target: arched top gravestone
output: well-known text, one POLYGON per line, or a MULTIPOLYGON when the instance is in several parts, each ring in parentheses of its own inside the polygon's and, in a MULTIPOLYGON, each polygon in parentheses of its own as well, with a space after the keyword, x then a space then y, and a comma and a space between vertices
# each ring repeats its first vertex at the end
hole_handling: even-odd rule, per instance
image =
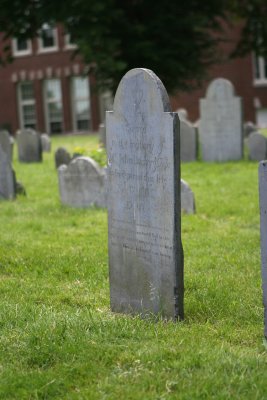
POLYGON ((247 144, 249 152, 249 158, 250 160, 259 161, 266 160, 267 156, 267 138, 258 132, 253 132, 248 136, 247 140, 247 144))
POLYGON ((106 189, 105 185, 106 179, 104 172, 94 160, 89 157, 77 157, 71 161, 69 165, 62 165, 58 168, 59 188, 62 203, 71 207, 84 208, 94 205, 98 207, 106 207, 106 189))
POLYGON ((188 121, 184 120, 180 120, 180 139, 181 157, 181 161, 184 162, 188 162, 195 161, 197 157, 197 135, 196 128, 188 121))
POLYGON ((200 100, 200 111, 201 117, 199 127, 199 135, 201 147, 202 157, 204 161, 223 161, 238 160, 242 158, 243 154, 243 139, 242 106, 241 99, 234 96, 234 89, 232 83, 225 79, 220 78, 213 81, 208 88, 206 98, 200 100))
POLYGON ((108 201, 110 285, 111 307, 113 311, 144 314, 149 313, 158 314, 175 319, 183 316, 183 270, 180 219, 180 167, 179 122, 178 115, 171 112, 167 93, 161 81, 152 71, 138 68, 128 72, 120 82, 114 101, 114 111, 106 113, 108 168, 108 201))
POLYGON ((32 129, 25 129, 18 132, 17 134, 18 156, 20 162, 42 162, 42 148, 40 135, 32 129))
POLYGON ((229 80, 223 78, 219 78, 213 81, 212 81, 208 87, 206 95, 206 98, 217 101, 218 100, 220 100, 225 101, 227 98, 232 99, 235 94, 234 88, 232 84, 229 80))

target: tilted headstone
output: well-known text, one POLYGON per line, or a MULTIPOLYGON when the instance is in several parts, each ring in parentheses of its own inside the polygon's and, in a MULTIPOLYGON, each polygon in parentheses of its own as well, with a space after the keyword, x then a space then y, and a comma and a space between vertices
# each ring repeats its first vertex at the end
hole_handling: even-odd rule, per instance
POLYGON ((50 152, 51 150, 51 139, 48 134, 41 134, 41 138, 42 150, 44 152, 50 152))
POLYGON ((196 128, 189 122, 184 120, 180 120, 180 141, 181 157, 181 161, 184 162, 188 162, 195 161, 197 157, 197 135, 196 128))
POLYGON ((263 294, 264 316, 264 335, 267 340, 267 161, 261 161, 259 164, 259 194, 260 216, 260 233, 261 239, 260 237, 261 247, 261 263, 262 285, 263 294))
POLYGON ((199 135, 203 161, 221 161, 240 160, 243 154, 242 111, 242 103, 240 98, 234 96, 234 89, 232 83, 225 79, 220 78, 212 81, 207 90, 206 98, 200 100, 200 110, 201 118, 199 126, 199 135))
POLYGON ((195 199, 194 194, 191 189, 187 182, 182 179, 181 180, 181 210, 186 214, 194 214, 196 210, 195 203, 195 199))
POLYGON ((55 164, 56 168, 58 168, 62 165, 68 165, 71 161, 71 156, 69 152, 63 147, 61 147, 57 149, 55 153, 55 164))
POLYGON ((40 135, 35 131, 31 129, 26 129, 18 132, 17 134, 18 156, 20 162, 41 162, 42 160, 42 148, 40 135))
POLYGON ((252 132, 248 137, 246 142, 248 147, 249 153, 248 155, 250 160, 259 161, 265 160, 267 157, 267 138, 258 132, 252 132))
POLYGON ((171 112, 168 95, 161 81, 151 70, 137 68, 130 71, 124 76, 118 87, 114 102, 114 111, 106 113, 108 168, 108 224, 110 287, 111 309, 116 312, 151 314, 162 315, 163 317, 175 319, 183 317, 183 255, 181 239, 180 165, 179 130, 178 114, 171 112))
POLYGON ((244 123, 244 137, 248 137, 252 132, 256 132, 257 131, 257 127, 253 122, 249 121, 248 121, 244 123))
POLYGON ((0 146, 0 199, 3 199, 10 200, 15 198, 15 176, 13 171, 12 168, 10 159, 6 152, 3 150, 1 144, 0 146))
POLYGON ((106 147, 106 128, 104 123, 103 123, 99 125, 99 136, 100 142, 104 145, 102 146, 106 147))
POLYGON ((94 160, 88 157, 78 157, 73 159, 69 165, 63 165, 58 168, 59 190, 60 192, 61 202, 66 205, 77 208, 82 207, 86 208, 94 205, 98 207, 106 207, 106 174, 98 165, 94 160))
POLYGON ((7 130, 1 130, 0 133, 0 146, 1 146, 3 151, 5 152, 11 162, 12 159, 12 152, 14 140, 13 140, 7 130))

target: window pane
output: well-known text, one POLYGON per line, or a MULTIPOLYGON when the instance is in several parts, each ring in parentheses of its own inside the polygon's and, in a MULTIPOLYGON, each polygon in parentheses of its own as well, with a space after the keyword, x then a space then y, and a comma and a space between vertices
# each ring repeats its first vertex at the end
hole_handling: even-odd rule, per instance
POLYGON ((57 101, 61 101, 61 90, 60 81, 55 79, 51 80, 47 80, 46 83, 46 97, 48 101, 52 100, 57 101))
POLYGON ((50 121, 61 121, 62 119, 62 105, 58 103, 50 103, 49 105, 48 103, 48 107, 49 117, 50 121))
POLYGON ((54 31, 52 28, 47 26, 47 27, 42 29, 41 31, 42 47, 45 48, 53 47, 55 46, 55 42, 54 31))
POLYGON ((21 83, 20 87, 21 91, 21 99, 24 100, 29 100, 34 99, 33 84, 30 82, 24 82, 26 83, 21 83))
POLYGON ((77 123, 77 128, 79 131, 88 130, 89 128, 89 122, 90 121, 86 120, 81 121, 80 119, 77 123))
POLYGON ((81 119, 88 119, 89 113, 89 104, 88 100, 83 100, 81 101, 77 101, 76 104, 76 115, 78 120, 81 119))
POLYGON ((28 41, 25 39, 16 39, 16 43, 17 51, 23 51, 28 50, 28 41))
POLYGON ((81 98, 88 98, 89 96, 89 92, 88 79, 86 78, 74 78, 74 95, 76 99, 81 98))

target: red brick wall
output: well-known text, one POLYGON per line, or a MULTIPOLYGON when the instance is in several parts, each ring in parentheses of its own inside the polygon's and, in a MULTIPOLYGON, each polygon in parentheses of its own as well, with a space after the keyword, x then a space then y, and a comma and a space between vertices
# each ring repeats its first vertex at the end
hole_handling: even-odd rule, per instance
MULTIPOLYGON (((70 81, 71 76, 80 75, 84 72, 84 66, 81 57, 77 56, 72 60, 73 50, 66 50, 63 29, 59 25, 58 30, 58 44, 59 50, 55 52, 45 53, 38 53, 38 43, 36 38, 32 42, 32 55, 22 56, 14 58, 14 62, 4 67, 0 67, 0 126, 4 124, 10 124, 12 133, 19 129, 19 113, 17 101, 17 83, 24 80, 30 80, 34 82, 34 86, 36 102, 37 122, 37 130, 44 132, 46 131, 45 122, 43 94, 43 79, 56 78, 61 79, 61 83, 64 121, 63 128, 65 132, 69 132, 73 130, 73 125, 71 109, 71 92, 70 81)), ((97 97, 91 88, 91 115, 92 129, 97 131, 99 123, 99 106, 97 97)), ((92 79, 89 77, 91 86, 92 79)), ((0 49, 1 53, 4 50, 0 49)))

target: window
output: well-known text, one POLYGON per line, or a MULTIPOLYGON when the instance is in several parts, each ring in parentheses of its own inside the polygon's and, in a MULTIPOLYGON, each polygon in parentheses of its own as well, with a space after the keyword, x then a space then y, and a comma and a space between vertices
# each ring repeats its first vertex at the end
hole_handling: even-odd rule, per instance
POLYGON ((41 31, 39 33, 38 44, 39 42, 39 52, 49 52, 58 50, 57 32, 56 28, 55 28, 48 24, 43 24, 41 31))
POLYGON ((73 77, 72 80, 73 116, 74 126, 74 130, 80 131, 84 131, 90 129, 90 106, 89 85, 88 78, 78 77, 73 77))
POLYGON ((21 56, 30 55, 32 52, 31 41, 27 39, 18 39, 18 38, 12 40, 12 44, 13 56, 21 56))
POLYGON ((36 110, 34 92, 33 83, 31 82, 21 82, 18 86, 18 98, 20 114, 20 123, 21 129, 28 128, 36 129, 36 110))
POLYGON ((47 131, 50 133, 58 133, 62 132, 63 128, 63 111, 62 102, 61 85, 59 79, 52 79, 44 81, 44 94, 46 109, 46 119, 47 131))
POLYGON ((266 58, 259 56, 254 56, 254 82, 257 84, 267 84, 267 58, 266 58))

